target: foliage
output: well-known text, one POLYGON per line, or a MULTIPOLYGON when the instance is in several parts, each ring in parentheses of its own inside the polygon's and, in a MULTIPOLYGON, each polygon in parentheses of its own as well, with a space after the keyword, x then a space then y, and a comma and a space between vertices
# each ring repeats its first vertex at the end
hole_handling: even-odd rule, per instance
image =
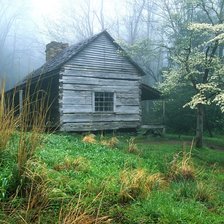
POLYGON ((8 186, 8 178, 4 177, 1 176, 0 179, 0 200, 4 200, 6 198, 6 194, 8 186))
POLYGON ((192 93, 192 92, 191 88, 185 87, 175 88, 175 92, 170 93, 169 95, 169 99, 166 100, 166 109, 165 122, 167 130, 171 131, 172 132, 180 134, 178 135, 185 134, 190 134, 194 133, 196 118, 196 114, 194 110, 192 110, 188 107, 183 107, 184 104, 190 100, 192 93))
POLYGON ((189 106, 193 109, 199 104, 210 105, 211 103, 215 103, 220 106, 221 110, 223 110, 223 89, 223 71, 224 69, 223 64, 220 58, 214 55, 207 56, 209 50, 210 53, 210 47, 207 48, 207 52, 202 52, 198 47, 190 50, 192 51, 188 53, 188 50, 183 50, 182 53, 175 57, 173 57, 173 61, 177 66, 169 71, 164 73, 165 82, 161 85, 165 92, 170 91, 177 86, 181 87, 192 85, 195 89, 195 93, 192 97, 191 101, 185 105, 189 106))
MULTIPOLYGON (((204 66, 207 72, 212 71, 208 74, 209 78, 203 82, 196 85, 198 92, 192 99, 192 101, 188 104, 193 108, 199 103, 210 105, 212 103, 216 103, 221 109, 224 113, 224 93, 223 70, 224 72, 223 59, 219 55, 215 54, 219 45, 220 47, 224 41, 224 24, 219 24, 215 25, 202 23, 202 24, 195 23, 190 25, 189 29, 201 35, 208 35, 209 33, 210 38, 204 43, 202 43, 202 46, 207 46, 205 54, 202 54, 201 57, 196 55, 198 61, 194 67, 198 64, 204 66), (213 51, 209 58, 208 55, 211 50, 213 51)), ((198 69, 192 72, 196 73, 198 69)))

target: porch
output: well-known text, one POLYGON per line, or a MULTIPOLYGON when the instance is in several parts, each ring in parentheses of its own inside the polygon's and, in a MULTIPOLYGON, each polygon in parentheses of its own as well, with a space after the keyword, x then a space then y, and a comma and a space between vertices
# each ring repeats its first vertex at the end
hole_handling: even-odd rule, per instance
POLYGON ((142 120, 140 128, 141 129, 143 134, 151 133, 153 135, 164 135, 166 131, 165 120, 165 101, 161 95, 161 93, 157 90, 147 85, 143 84, 142 85, 142 95, 141 100, 142 100, 141 104, 142 108, 142 120))

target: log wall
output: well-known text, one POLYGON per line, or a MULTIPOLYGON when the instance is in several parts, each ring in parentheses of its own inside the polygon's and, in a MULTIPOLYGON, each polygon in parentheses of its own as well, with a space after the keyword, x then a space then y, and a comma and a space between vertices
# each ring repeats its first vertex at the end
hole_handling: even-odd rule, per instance
POLYGON ((102 34, 72 59, 66 63, 60 73, 59 86, 59 101, 60 119, 61 131, 80 131, 99 130, 125 128, 134 128, 141 124, 140 81, 141 78, 139 72, 133 64, 126 58, 119 53, 117 48, 105 34, 102 34), (94 92, 114 92, 114 112, 94 112, 94 92))

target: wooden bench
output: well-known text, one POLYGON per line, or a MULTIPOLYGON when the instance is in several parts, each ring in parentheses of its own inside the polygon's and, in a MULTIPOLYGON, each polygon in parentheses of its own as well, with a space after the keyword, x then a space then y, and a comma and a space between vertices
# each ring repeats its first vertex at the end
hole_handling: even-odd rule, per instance
POLYGON ((165 125, 163 124, 145 124, 147 125, 142 125, 140 126, 140 130, 143 130, 143 133, 141 134, 145 135, 152 134, 154 136, 160 136, 165 135, 166 129, 165 130, 165 125))

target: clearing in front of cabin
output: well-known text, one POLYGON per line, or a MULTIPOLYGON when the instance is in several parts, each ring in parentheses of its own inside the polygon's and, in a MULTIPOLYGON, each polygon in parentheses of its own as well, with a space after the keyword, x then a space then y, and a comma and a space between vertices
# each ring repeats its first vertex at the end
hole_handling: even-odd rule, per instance
POLYGON ((193 148, 188 139, 180 140, 172 136, 162 138, 136 137, 126 134, 98 136, 91 134, 85 136, 70 134, 43 134, 38 138, 39 144, 31 155, 23 155, 21 148, 32 148, 32 132, 24 134, 23 140, 27 144, 21 144, 21 137, 19 132, 14 132, 7 143, 5 149, 1 150, 0 167, 1 171, 0 182, 0 223, 218 223, 222 223, 224 214, 224 151, 205 148, 198 150, 193 148), (22 165, 18 161, 25 161, 22 165))

